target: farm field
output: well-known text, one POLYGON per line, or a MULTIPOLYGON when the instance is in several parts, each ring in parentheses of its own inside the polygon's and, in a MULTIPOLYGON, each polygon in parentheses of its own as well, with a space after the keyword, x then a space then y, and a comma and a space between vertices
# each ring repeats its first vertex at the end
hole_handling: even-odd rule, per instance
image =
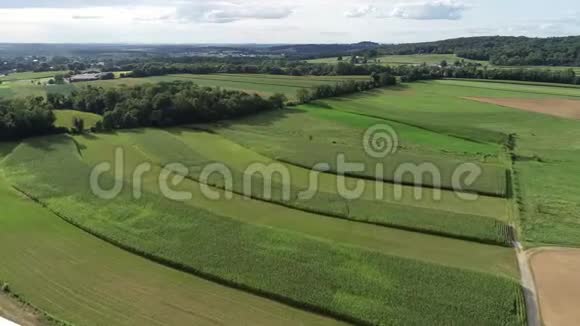
POLYGON ((73 128, 73 118, 80 118, 84 120, 86 131, 94 127, 102 118, 101 116, 87 112, 82 112, 71 110, 58 110, 54 111, 56 118, 55 127, 73 128))
MULTIPOLYGON (((41 200, 50 208, 69 218, 77 224, 141 252, 146 252, 183 265, 191 272, 214 276, 230 285, 239 284, 283 300, 289 298, 309 307, 321 307, 331 314, 345 315, 348 320, 368 320, 373 317, 382 320, 392 320, 392 314, 385 315, 385 302, 389 302, 389 312, 410 308, 422 314, 395 314, 401 323, 434 319, 444 321, 451 317, 455 321, 464 317, 496 323, 499 315, 503 323, 517 324, 521 318, 521 291, 515 282, 500 272, 486 272, 449 267, 439 264, 384 254, 367 248, 351 246, 317 237, 304 237, 301 233, 240 222, 191 205, 186 206, 162 200, 147 186, 141 202, 128 200, 128 192, 104 205, 87 192, 82 180, 70 179, 70 175, 82 175, 88 167, 85 160, 90 160, 90 146, 83 144, 87 149, 77 154, 75 145, 64 136, 27 141, 16 148, 3 164, 9 180, 41 200), (406 296, 389 286, 393 282, 401 284, 404 289, 430 296, 429 300, 421 302, 421 307, 412 308, 415 301, 403 300, 406 296), (442 307, 437 303, 452 298, 456 303, 451 305, 466 312, 440 315, 442 307), (320 268, 320 264, 345 267, 340 269, 320 268), (244 270, 250 260, 254 262, 251 271, 244 270), (455 287, 458 283, 465 283, 460 294, 455 287), (194 215, 195 219, 183 219, 185 212, 194 215), (367 287, 368 277, 373 277, 372 288, 367 287), (328 297, 337 295, 342 299, 327 301, 328 297), (514 302, 520 302, 516 311, 512 311, 514 302), (228 238, 228 242, 216 242, 219 238, 228 238), (298 287, 287 288, 282 284, 293 284, 298 287), (247 261, 233 266, 229 262, 247 261), (327 292, 334 287, 340 292, 327 292), (265 279, 256 275, 272 275, 265 279), (430 282, 421 281, 427 275, 430 282), (368 304, 361 307, 361 299, 368 304), (444 293, 446 288, 454 295, 444 293), (309 265, 316 260, 316 267, 309 265), (502 295, 493 295, 489 290, 502 295), (50 155, 39 154, 48 151, 50 155)), ((503 248, 474 244, 474 252, 484 254, 489 247, 490 253, 479 265, 490 264, 490 257, 499 262, 495 252, 503 248)), ((505 249, 507 266, 514 264, 512 250, 505 249)), ((322 224, 331 226, 334 219, 330 219, 322 224)), ((271 211, 272 216, 277 216, 277 211, 271 211)), ((456 241, 468 245, 473 243, 456 241)))
POLYGON ((68 71, 49 71, 47 72, 29 72, 13 73, 0 78, 0 81, 4 82, 13 81, 26 81, 42 79, 48 79, 54 77, 55 75, 62 74, 66 73, 68 71))
POLYGON ((529 253, 535 281, 537 286, 542 319, 545 325, 574 325, 580 316, 575 304, 580 298, 580 286, 577 281, 577 276, 580 271, 580 250, 557 248, 545 248, 529 253))
POLYGON ((119 249, 78 229, 11 189, 6 180, 0 179, 0 201, 4 211, 0 218, 0 261, 9 263, 0 264, 0 277, 10 284, 11 289, 25 300, 56 317, 80 325, 100 325, 104 324, 127 325, 143 324, 156 325, 183 323, 200 325, 231 324, 241 319, 256 325, 284 324, 340 325, 337 321, 315 315, 217 284, 162 266, 119 249), (87 278, 88 272, 96 277, 87 278))
POLYGON ((219 87, 251 93, 257 93, 263 96, 270 96, 276 93, 284 93, 289 99, 294 100, 297 90, 301 88, 309 88, 325 84, 333 84, 345 80, 368 80, 369 76, 294 76, 247 74, 209 74, 205 75, 181 74, 140 78, 120 78, 112 80, 102 80, 61 85, 45 85, 51 77, 45 78, 46 74, 34 73, 28 73, 14 79, 0 84, 0 96, 7 97, 43 96, 49 93, 69 93, 75 89, 86 86, 115 87, 122 85, 133 86, 142 84, 177 81, 191 81, 201 86, 214 87, 219 87))
MULTIPOLYGON (((509 247, 514 236, 507 225, 513 225, 520 241, 528 248, 548 244, 580 246, 580 210, 577 167, 580 162, 580 121, 496 105, 505 100, 523 103, 578 100, 580 89, 528 83, 516 84, 455 80, 420 82, 344 97, 315 101, 309 104, 232 121, 161 129, 150 128, 70 136, 63 135, 28 139, 18 144, 3 143, 0 147, 0 170, 5 174, 2 196, 15 207, 34 207, 35 222, 48 227, 32 230, 19 219, 0 217, 0 233, 14 230, 14 236, 0 237, 0 258, 31 260, 38 257, 1 249, 3 240, 12 243, 33 233, 50 233, 56 220, 70 231, 54 231, 75 241, 91 241, 96 257, 103 248, 155 268, 183 277, 195 283, 182 291, 173 286, 164 288, 170 297, 188 301, 179 307, 194 305, 203 316, 208 307, 183 293, 203 284, 266 304, 263 315, 252 315, 258 325, 271 322, 267 316, 283 323, 337 323, 324 315, 352 323, 386 324, 469 323, 523 325, 526 314, 514 250, 509 247), (377 124, 389 125, 397 135, 396 152, 384 158, 370 158, 362 147, 365 130, 377 124), (114 166, 118 149, 123 151, 122 170, 103 173, 100 185, 108 189, 120 181, 120 194, 112 200, 97 198, 89 189, 90 170, 104 161, 114 166), (336 156, 344 152, 348 162, 362 162, 366 167, 345 177, 347 186, 366 185, 360 198, 347 201, 338 197, 336 156), (280 175, 252 176, 252 183, 272 182, 274 193, 269 198, 261 185, 249 194, 242 194, 244 169, 255 163, 276 164, 289 172, 289 180, 280 175), (433 199, 435 179, 426 178, 414 185, 412 175, 397 180, 395 168, 406 163, 419 164, 432 163, 441 174, 444 188, 439 199, 433 199), (454 193, 453 174, 460 164, 470 163, 481 169, 481 175, 458 194, 477 194, 476 200, 466 201, 454 193), (310 200, 303 200, 297 195, 308 188, 314 164, 328 162, 330 169, 317 175, 318 189, 310 200), (217 175, 203 179, 203 167, 219 162, 231 171, 234 182, 231 188, 217 175), (159 186, 159 175, 183 179, 170 187, 173 192, 191 192, 191 197, 170 200, 159 186), (47 207, 28 202, 11 190, 12 184, 47 207), (144 163, 149 164, 140 184, 133 183, 133 173, 144 163), (185 274, 137 257, 141 255, 190 274, 185 274), (123 251, 81 231, 78 227, 131 252, 123 251), (182 163, 185 170, 163 168, 170 163, 182 163), (376 177, 375 165, 383 162, 381 178, 376 177), (373 199, 378 188, 386 195, 384 200, 373 199), (282 190, 290 189, 290 200, 283 199, 282 190), (402 190, 402 198, 392 197, 396 189, 402 190), (208 190, 220 199, 207 197, 208 190), (68 225, 55 212, 78 228, 68 225), (424 197, 412 197, 419 190, 424 197)), ((120 310, 103 302, 115 294, 95 281, 79 289, 80 276, 54 276, 61 296, 70 295, 64 306, 73 308, 75 296, 92 297, 113 318, 125 305, 130 308, 125 324, 144 317, 144 324, 187 319, 164 305, 144 310, 132 302, 131 291, 115 298, 120 310)), ((309 78, 281 76, 173 75, 160 78, 178 78, 230 88, 243 85, 268 92, 267 87, 301 88, 337 81, 332 77, 309 78)), ((65 315, 63 306, 53 304, 51 293, 32 294, 33 286, 25 283, 34 273, 0 266, 0 279, 25 279, 13 285, 29 301, 67 321, 106 320, 87 311, 65 315)), ((81 258, 80 247, 30 243, 21 249, 24 253, 39 251, 39 265, 69 254, 62 264, 80 263, 78 273, 95 261, 81 258)), ((128 264, 114 261, 115 281, 122 282, 128 264)), ((60 126, 67 126, 75 112, 57 111, 60 126)), ((210 314, 206 322, 232 323, 210 314)), ((243 301, 237 321, 246 320, 243 301)), ((152 305, 166 297, 145 301, 152 305)), ((105 255, 97 262, 106 265, 105 255)))
MULTIPOLYGON (((262 191, 263 177, 255 176, 252 181, 253 188, 250 196, 258 201, 264 201, 310 213, 320 214, 350 220, 371 222, 383 225, 422 230, 429 232, 447 234, 461 239, 466 238, 488 242, 503 244, 507 241, 505 232, 508 209, 507 201, 500 198, 482 197, 476 202, 465 203, 459 200, 450 192, 443 192, 443 200, 435 200, 430 190, 425 188, 424 200, 414 200, 412 187, 403 187, 403 197, 397 200, 393 198, 393 186, 388 184, 380 184, 386 196, 384 200, 375 199, 374 190, 376 185, 367 182, 365 190, 359 199, 348 201, 342 200, 338 193, 336 175, 319 175, 319 189, 311 199, 300 199, 296 194, 307 189, 310 176, 308 170, 290 165, 281 165, 288 171, 291 181, 281 180, 275 174, 271 179, 273 183, 271 198, 267 198, 262 191), (290 199, 283 199, 283 185, 289 181, 290 199)), ((108 141, 129 150, 132 143, 143 155, 140 162, 149 161, 156 162, 160 166, 174 162, 185 164, 189 169, 193 188, 199 188, 200 172, 204 166, 213 162, 224 162, 232 172, 234 180, 232 189, 236 194, 244 195, 242 174, 249 165, 256 163, 266 164, 277 163, 218 136, 212 134, 180 129, 169 129, 170 133, 152 130, 130 134, 130 140, 114 142, 114 137, 108 141), (236 153, 236 159, 231 159, 231 153, 236 153)), ((103 152, 114 153, 114 148, 104 149, 105 144, 101 143, 96 151, 92 151, 94 158, 104 159, 103 152)), ((223 189, 223 180, 218 177, 202 182, 223 189)), ((272 209, 286 213, 290 216, 298 212, 270 205, 272 209)), ((203 201, 202 206, 217 209, 221 207, 210 201, 203 201)), ((82 148, 91 148, 84 139, 76 139, 82 148)), ((253 216, 250 212, 260 211, 262 204, 248 210, 248 216, 253 216)), ((346 184, 352 188, 356 180, 348 179, 346 184)), ((194 197, 198 203, 204 196, 200 193, 194 197)), ((236 215, 244 215, 240 209, 236 215)), ((307 216, 313 218, 313 214, 301 214, 307 216)), ((113 157, 107 160, 112 163, 113 157)))
POLYGON ((580 90, 544 86, 516 85, 444 80, 413 84, 407 92, 384 90, 381 96, 368 97, 356 96, 338 99, 332 99, 320 102, 321 109, 334 110, 379 118, 389 121, 409 124, 431 130, 480 142, 502 143, 507 135, 513 134, 516 141, 516 156, 515 171, 518 182, 518 195, 522 211, 520 224, 525 241, 532 245, 546 243, 578 246, 580 217, 577 186, 578 175, 572 172, 573 168, 579 161, 579 121, 554 117, 472 101, 462 98, 471 96, 494 98, 551 99, 557 98, 572 99, 580 95, 580 90))

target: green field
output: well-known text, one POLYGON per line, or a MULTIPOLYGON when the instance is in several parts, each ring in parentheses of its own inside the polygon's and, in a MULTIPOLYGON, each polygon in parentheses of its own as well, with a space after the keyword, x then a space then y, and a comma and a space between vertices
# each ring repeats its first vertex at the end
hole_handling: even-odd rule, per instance
POLYGON ((243 320, 254 325, 293 325, 297 324, 328 325, 338 325, 338 322, 223 286, 162 266, 124 251, 89 235, 68 224, 39 205, 22 197, 2 178, 0 182, 0 203, 2 207, 0 218, 0 272, 0 278, 9 282, 11 288, 25 300, 58 318, 79 325, 142 325, 193 324, 198 325, 233 324, 243 320))
MULTIPOLYGON (((490 323, 517 324, 522 316, 521 305, 514 311, 514 304, 521 301, 521 292, 517 284, 504 273, 492 271, 502 265, 513 271, 515 264, 511 250, 454 240, 458 243, 450 247, 476 246, 475 251, 482 255, 478 263, 480 271, 450 266, 454 258, 439 258, 437 263, 430 263, 409 257, 391 255, 365 247, 355 246, 344 240, 308 236, 304 233, 261 225, 219 215, 195 203, 185 205, 165 200, 156 194, 152 184, 145 180, 145 192, 140 200, 131 200, 129 188, 114 200, 102 201, 89 192, 86 177, 91 161, 90 144, 81 144, 81 153, 77 152, 79 146, 64 135, 22 142, 3 163, 8 179, 20 188, 38 198, 51 209, 78 225, 135 251, 152 256, 197 274, 295 305, 321 311, 348 320, 360 322, 392 322, 395 315, 399 323, 456 322, 465 318, 490 323), (421 293, 426 299, 418 302, 406 293, 421 293), (448 302, 453 309, 446 313, 441 300, 448 302), (497 255, 498 250, 505 250, 505 260, 497 255), (491 267, 490 258, 498 263, 491 267)), ((137 147, 127 155, 130 165, 139 162, 137 147)), ((273 209, 262 218, 277 219, 278 213, 273 209)), ((321 223, 331 226, 335 219, 328 219, 321 223)), ((411 246, 399 245, 406 250, 414 250, 411 246)), ((400 236, 401 241, 410 241, 404 236, 400 236)), ((228 201, 217 204, 227 206, 228 201)), ((417 255, 429 256, 418 251, 417 255)))
POLYGON ((520 98, 567 98, 576 99, 580 94, 580 90, 576 89, 535 85, 517 85, 501 83, 449 80, 413 84, 407 92, 385 90, 378 96, 371 97, 355 96, 344 99, 333 99, 322 102, 322 108, 365 115, 414 125, 483 142, 494 141, 496 135, 514 134, 516 139, 516 171, 523 212, 520 225, 524 239, 531 245, 541 244, 580 245, 580 211, 578 201, 578 188, 574 186, 580 181, 577 174, 571 172, 574 166, 579 163, 580 135, 580 122, 475 102, 463 99, 470 96, 520 98))
MULTIPOLYGON (((93 134, 52 136, 0 144, 0 199, 9 214, 0 215, 0 260, 20 262, 0 267, 0 279, 8 281, 26 300, 61 319, 80 324, 333 324, 339 320, 356 324, 455 324, 524 325, 526 316, 514 249, 509 248, 514 235, 527 246, 552 245, 580 246, 580 174, 580 122, 473 101, 470 97, 541 99, 579 99, 580 88, 556 85, 437 79, 320 101, 232 121, 161 129, 148 128, 93 134), (370 158, 362 146, 365 129, 380 124, 391 126, 397 137, 396 152, 382 158, 370 158), (101 199, 90 191, 90 171, 100 163, 114 164, 121 149, 124 163, 120 170, 103 173, 100 185, 108 189, 120 181, 121 191, 114 199, 101 199), (338 156, 342 153, 348 161, 365 167, 344 177, 346 188, 365 187, 357 198, 340 197, 338 156), (441 192, 435 177, 419 180, 410 173, 397 178, 398 166, 414 165, 431 163, 441 176, 441 192), (255 187, 245 194, 245 170, 255 164, 275 164, 289 175, 254 175, 248 178, 255 187), (482 172, 474 181, 458 188, 454 180, 457 167, 468 162, 482 172), (204 167, 218 162, 229 169, 234 183, 230 186, 219 174, 204 178, 204 167), (192 197, 168 199, 158 176, 182 179, 169 185, 172 192, 190 192, 192 197), (300 196, 311 184, 315 175, 318 188, 307 199, 300 196), (316 163, 328 163, 328 172, 312 174, 316 163), (140 183, 134 183, 134 171, 146 164, 140 183), (185 171, 163 168, 170 163, 181 163, 185 171), (41 204, 26 199, 10 187, 16 187, 41 204), (272 195, 266 195, 264 182, 272 182, 272 195), (89 272, 100 271, 94 280, 83 277, 89 272), (211 292, 211 303, 202 299, 211 292), (470 201, 460 196, 477 195, 470 201), (207 197, 207 190, 219 199, 207 197)), ((180 75, 83 83, 104 86, 189 79, 201 85, 243 90, 265 95, 282 92, 292 96, 298 88, 338 82, 342 77, 304 77, 218 74, 214 75, 180 75)), ((58 125, 68 127, 75 112, 57 111, 58 125)), ((85 117, 88 127, 99 117, 85 117)))
POLYGON ((60 127, 68 128, 69 129, 73 128, 73 118, 79 118, 84 120, 85 128, 86 130, 93 128, 97 123, 97 122, 101 121, 102 117, 98 115, 86 112, 82 112, 70 110, 58 110, 54 111, 56 118, 55 126, 60 127))
POLYGON ((51 78, 59 74, 64 74, 68 71, 51 71, 47 72, 27 72, 13 73, 0 78, 0 81, 4 82, 13 81, 26 81, 51 78))
MULTIPOLYGON (((257 200, 266 201, 307 212, 322 214, 332 217, 417 230, 492 243, 507 244, 506 223, 508 212, 507 201, 501 198, 487 197, 480 197, 477 202, 465 202, 458 199, 452 192, 442 191, 442 201, 434 197, 432 189, 422 189, 424 197, 418 200, 413 196, 414 188, 405 186, 401 189, 403 196, 397 199, 395 195, 395 187, 391 184, 378 183, 384 194, 384 199, 378 200, 375 195, 377 185, 369 181, 364 181, 365 189, 360 198, 348 202, 340 197, 337 187, 337 179, 336 175, 324 174, 319 176, 319 188, 312 198, 302 199, 297 195, 308 188, 310 177, 309 170, 289 164, 281 165, 288 172, 290 197, 284 200, 283 193, 284 185, 288 181, 282 180, 276 174, 272 179, 272 191, 271 198, 267 198, 262 188, 264 178, 258 175, 252 178, 252 189, 248 195, 244 191, 243 170, 254 163, 270 164, 276 162, 211 133, 196 132, 185 129, 170 129, 170 132, 154 131, 141 132, 133 134, 130 140, 117 141, 116 145, 124 148, 137 147, 144 156, 141 160, 151 160, 160 166, 174 162, 179 162, 189 167, 191 180, 199 181, 202 168, 212 162, 224 162, 232 172, 234 182, 231 190, 240 195, 247 195, 257 200), (235 159, 231 158, 231 153, 236 153, 235 159)), ((203 182, 224 189, 223 180, 218 175, 203 182)), ((104 150, 102 144, 93 156, 103 159, 102 152, 113 153, 113 148, 104 150)), ((351 188, 359 180, 348 178, 346 184, 351 188)), ((82 147, 91 148, 82 140, 78 140, 82 147)), ((203 197, 201 193, 197 197, 203 197)))
POLYGON ((201 86, 212 87, 219 87, 251 93, 257 93, 263 96, 270 96, 276 93, 285 94, 289 99, 294 100, 297 90, 301 88, 310 88, 325 84, 334 84, 346 80, 368 80, 369 76, 292 76, 249 74, 213 74, 205 75, 181 74, 140 78, 122 78, 111 80, 103 80, 60 85, 47 85, 49 78, 41 79, 47 74, 33 73, 24 73, 17 79, 0 83, 0 96, 7 97, 42 96, 48 93, 58 93, 67 94, 74 90, 84 86, 115 87, 122 85, 133 86, 150 83, 178 81, 191 81, 201 86))

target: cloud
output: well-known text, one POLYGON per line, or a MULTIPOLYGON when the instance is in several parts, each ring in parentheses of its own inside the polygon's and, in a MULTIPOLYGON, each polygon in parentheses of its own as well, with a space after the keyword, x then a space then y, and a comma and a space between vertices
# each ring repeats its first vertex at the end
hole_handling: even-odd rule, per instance
POLYGON ((74 15, 73 14, 72 19, 79 20, 97 20, 104 19, 104 16, 88 15, 74 15))
POLYGON ((7 9, 30 8, 78 8, 101 7, 113 7, 126 6, 162 4, 166 3, 169 1, 155 0, 61 0, 57 1, 41 0, 21 0, 17 1, 11 0, 0 0, 0 8, 7 9))
POLYGON ((365 5, 367 6, 362 6, 346 11, 344 15, 349 18, 358 18, 366 16, 376 11, 376 7, 375 7, 371 5, 365 5))
POLYGON ((221 23, 228 23, 243 20, 253 19, 262 20, 269 20, 286 18, 292 14, 293 10, 287 7, 272 6, 259 3, 245 3, 245 4, 229 2, 209 2, 205 3, 201 3, 186 5, 178 7, 176 17, 179 21, 192 22, 221 23))
POLYGON ((424 2, 404 3, 398 3, 387 17, 392 17, 404 19, 419 20, 457 20, 461 19, 465 10, 470 9, 467 5, 461 2, 453 0, 432 0, 424 2))

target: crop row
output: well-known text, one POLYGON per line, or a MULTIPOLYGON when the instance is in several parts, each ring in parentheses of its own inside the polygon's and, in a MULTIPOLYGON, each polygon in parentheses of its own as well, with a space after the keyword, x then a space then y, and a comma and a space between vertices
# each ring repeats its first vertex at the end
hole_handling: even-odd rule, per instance
MULTIPOLYGON (((58 136, 32 140, 17 148, 3 164, 10 181, 64 218, 87 230, 129 250, 172 266, 227 285, 248 291, 299 307, 318 312, 358 324, 462 324, 519 325, 521 290, 513 280, 486 274, 451 268, 386 255, 307 237, 294 233, 246 224, 199 209, 177 204, 146 192, 140 201, 133 201, 129 190, 112 200, 97 199, 89 190, 87 176, 90 168, 82 162, 73 143, 66 137, 58 136)), ((104 187, 114 182, 112 176, 104 187)))

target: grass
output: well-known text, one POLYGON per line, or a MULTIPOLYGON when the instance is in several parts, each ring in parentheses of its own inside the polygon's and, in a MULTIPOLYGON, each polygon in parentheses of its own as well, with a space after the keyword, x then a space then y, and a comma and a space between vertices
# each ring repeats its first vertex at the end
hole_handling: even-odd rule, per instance
MULTIPOLYGON (((242 147, 218 135, 181 129, 172 129, 171 134, 162 132, 148 132, 136 133, 132 142, 151 159, 161 165, 177 162, 184 164, 190 169, 189 176, 196 181, 200 181, 203 168, 213 162, 222 162, 227 165, 233 176, 232 192, 262 201, 272 202, 287 207, 349 220, 361 221, 436 234, 442 234, 458 238, 492 243, 509 244, 506 222, 498 219, 507 217, 506 201, 498 198, 481 197, 477 202, 466 202, 459 200, 452 192, 442 191, 442 200, 437 200, 430 189, 422 189, 423 198, 414 198, 412 187, 402 187, 402 198, 396 196, 396 189, 393 185, 347 178, 346 183, 349 189, 355 188, 357 182, 363 184, 365 188, 360 197, 352 200, 347 200, 340 196, 337 176, 330 174, 318 175, 318 188, 311 198, 302 198, 298 195, 307 190, 311 184, 311 170, 288 164, 281 164, 242 147), (251 179, 252 185, 250 194, 245 189, 244 172, 254 163, 260 163, 265 165, 278 164, 283 170, 288 172, 288 180, 275 175, 270 178, 255 174, 251 179), (272 192, 269 197, 264 187, 264 179, 272 181, 272 192), (376 198, 376 187, 380 187, 385 194, 384 199, 376 198), (289 197, 284 199, 284 185, 288 185, 289 197), (480 216, 476 212, 486 212, 480 216), (496 209, 490 212, 489 207, 496 209), (236 154, 232 160, 232 153, 236 154)), ((203 182, 225 189, 223 178, 216 175, 203 182)))
MULTIPOLYGON (((451 80, 441 80, 433 82, 452 86, 468 88, 475 88, 478 93, 486 90, 490 90, 491 97, 513 97, 534 98, 561 97, 580 98, 580 88, 575 85, 565 85, 563 88, 561 84, 551 85, 547 85, 544 83, 522 82, 514 82, 478 80, 451 80)), ((464 91, 468 94, 475 93, 472 91, 464 91)))
POLYGON ((572 170, 580 161, 580 122, 465 100, 464 97, 547 98, 575 98, 580 95, 580 90, 555 86, 530 85, 469 81, 445 80, 412 84, 407 91, 385 90, 374 92, 375 96, 354 96, 323 101, 324 109, 382 118, 386 121, 396 121, 484 143, 495 142, 494 135, 514 134, 517 142, 515 168, 521 196, 519 200, 522 208, 521 222, 522 240, 532 246, 549 244, 579 246, 580 206, 577 199, 580 194, 576 186, 580 180, 572 170))
POLYGON ((102 117, 96 114, 86 112, 82 112, 71 110, 54 110, 57 119, 55 122, 55 127, 62 127, 70 129, 74 128, 73 127, 73 118, 80 118, 84 120, 85 128, 87 130, 95 127, 96 123, 102 120, 102 117))
POLYGON ((80 325, 101 325, 105 324, 124 325, 146 324, 155 325, 178 324, 212 325, 216 323, 233 324, 240 320, 257 325, 279 324, 284 325, 306 324, 321 325, 336 325, 341 323, 236 290, 232 289, 162 266, 119 249, 76 228, 45 209, 14 191, 2 177, 0 183, 0 201, 2 208, 0 220, 0 275, 2 279, 8 281, 13 291, 26 301, 58 318, 80 325))
MULTIPOLYGON (((248 223, 282 229, 332 241, 364 248, 386 254, 393 255, 460 268, 465 268, 488 273, 496 273, 510 277, 517 275, 511 250, 493 246, 482 246, 478 244, 415 233, 389 228, 382 228, 367 224, 355 223, 290 208, 259 200, 248 200, 241 196, 233 194, 230 200, 218 201, 207 198, 200 190, 201 186, 195 180, 185 179, 175 190, 194 192, 192 198, 184 203, 195 208, 200 208, 248 223), (476 252, 471 260, 467 261, 463 254, 466 250, 476 252), (496 263, 490 265, 488 257, 497 256, 496 263), (428 254, 424 253, 425 247, 436 248, 428 254)), ((203 160, 215 162, 224 151, 235 154, 236 159, 227 162, 234 172, 237 168, 246 166, 246 159, 255 162, 268 162, 270 161, 227 141, 210 134, 189 131, 185 129, 172 129, 168 131, 149 129, 118 133, 110 135, 99 135, 98 137, 76 136, 75 140, 82 149, 83 160, 91 166, 103 162, 114 162, 113 154, 116 148, 124 148, 126 164, 125 175, 128 179, 136 167, 142 163, 153 163, 152 172, 146 175, 144 186, 150 191, 160 195, 157 177, 160 173, 159 162, 179 162, 191 168, 191 173, 196 174, 203 160), (203 157, 200 153, 206 153, 212 149, 219 156, 203 157), (195 153, 192 148, 201 151, 195 153)), ((296 171, 292 182, 300 183, 300 172, 296 171)), ((225 192, 214 189, 224 198, 225 192)), ((326 209, 332 209, 332 206, 327 203, 326 209)))
POLYGON ((64 74, 68 71, 49 71, 47 72, 27 72, 13 73, 0 78, 0 81, 6 82, 11 81, 27 81, 34 80, 51 78, 59 74, 64 74))
MULTIPOLYGON (((327 162, 335 172, 338 153, 345 153, 350 162, 365 163, 365 170, 351 173, 356 176, 374 179, 377 164, 383 165, 383 175, 380 179, 389 182, 395 181, 398 168, 403 163, 419 164, 428 162, 436 166, 441 174, 443 189, 454 189, 452 177, 456 167, 469 160, 481 166, 484 176, 463 190, 476 192, 487 195, 503 197, 507 196, 506 167, 501 165, 498 157, 501 151, 501 146, 492 144, 476 143, 426 130, 413 126, 355 114, 349 112, 328 109, 323 106, 313 104, 282 113, 276 112, 253 117, 230 124, 218 131, 233 140, 267 155, 288 162, 310 168, 320 162, 327 162), (379 124, 388 124, 394 131, 400 147, 397 153, 388 156, 384 161, 369 157, 361 146, 364 130, 379 124), (314 127, 301 131, 300 126, 306 124, 314 127)), ((406 184, 412 184, 414 180, 407 173, 399 182, 406 184)), ((433 187, 433 180, 426 178, 421 184, 428 187, 433 187)))
MULTIPOLYGON (((319 311, 359 323, 423 324, 428 323, 465 323, 477 321, 486 324, 521 324, 521 290, 517 282, 505 277, 399 257, 285 230, 245 223, 202 209, 165 200, 147 191, 139 201, 131 200, 128 189, 116 199, 104 202, 87 193, 87 180, 83 177, 71 178, 71 175, 86 176, 89 168, 77 151, 75 144, 64 136, 29 140, 17 147, 2 164, 10 181, 32 194, 52 209, 80 226, 129 248, 174 266, 219 282, 301 307, 319 311)), ((272 212, 267 218, 276 219, 276 213, 272 212)), ((110 184, 111 178, 103 184, 110 184)))

